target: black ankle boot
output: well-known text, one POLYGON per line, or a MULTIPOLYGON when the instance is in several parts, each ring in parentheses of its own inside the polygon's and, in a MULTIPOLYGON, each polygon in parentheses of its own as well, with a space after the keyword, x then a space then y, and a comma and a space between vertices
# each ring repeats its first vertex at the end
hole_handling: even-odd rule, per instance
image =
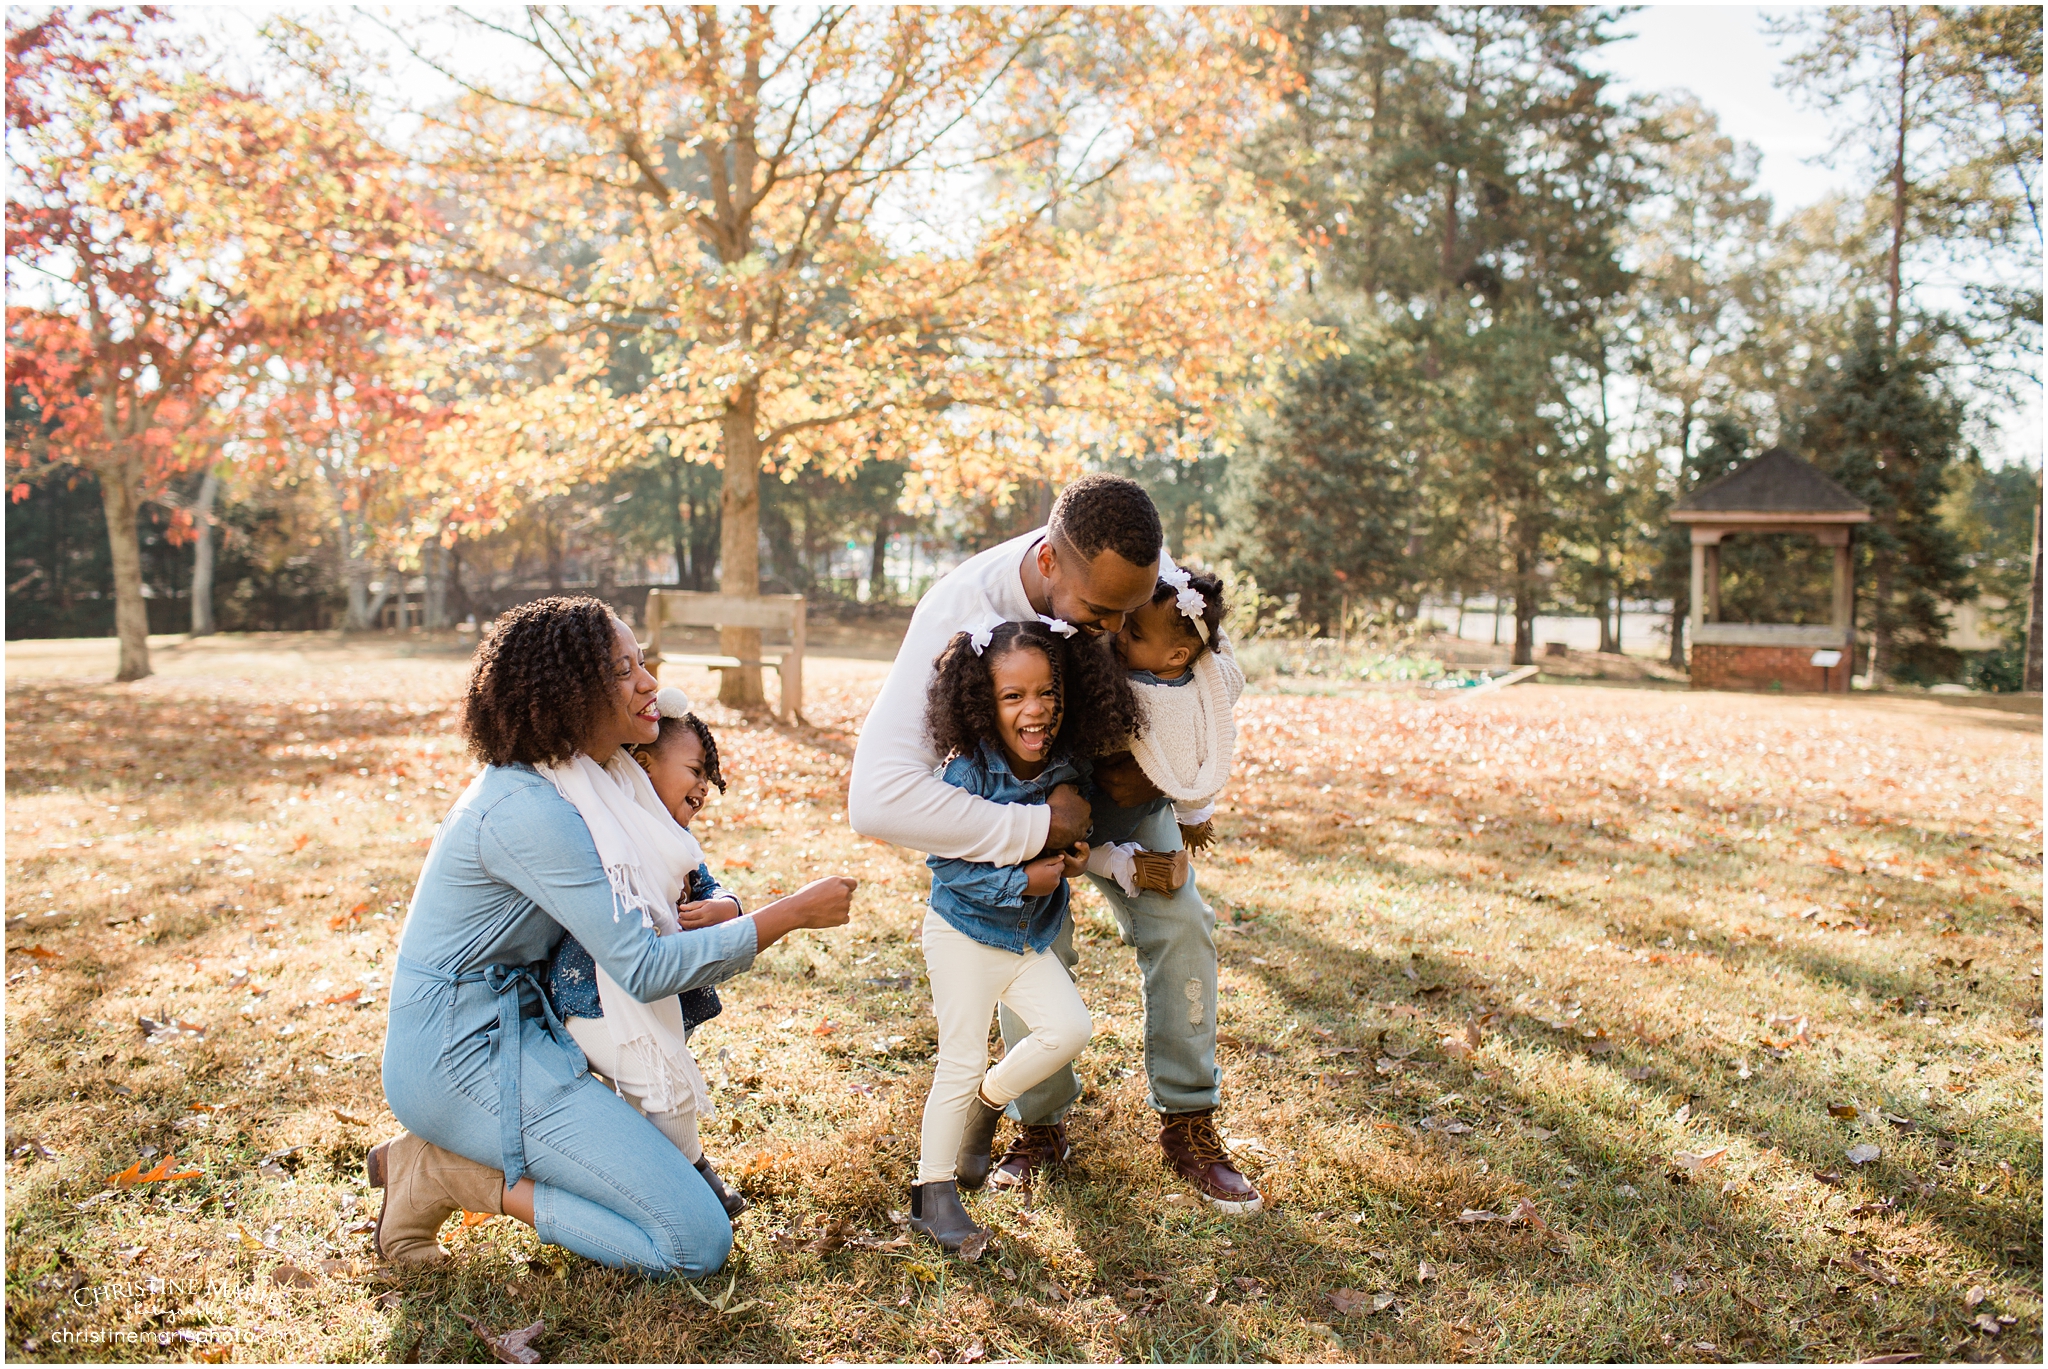
POLYGON ((992 1146, 1002 1115, 1002 1108, 988 1104, 977 1089, 966 1121, 956 1162, 956 1181, 959 1189, 971 1191, 980 1189, 986 1182, 993 1166, 992 1146))
POLYGON ((911 1226, 931 1237, 944 1249, 970 1259, 978 1258, 986 1246, 989 1232, 974 1222, 961 1204, 955 1180, 913 1185, 911 1192, 911 1226))
POLYGON ((714 1168, 707 1154, 696 1161, 694 1166, 706 1182, 713 1194, 721 1204, 729 1220, 734 1219, 750 1208, 749 1202, 736 1191, 730 1188, 714 1168))

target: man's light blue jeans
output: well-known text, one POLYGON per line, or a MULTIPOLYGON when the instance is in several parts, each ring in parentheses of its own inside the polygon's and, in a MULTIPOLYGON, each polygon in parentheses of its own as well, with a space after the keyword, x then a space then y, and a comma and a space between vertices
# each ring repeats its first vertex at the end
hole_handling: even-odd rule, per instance
MULTIPOLYGON (((1089 876, 1111 905, 1124 942, 1135 947, 1142 978, 1145 1020, 1144 1059, 1149 1089, 1146 1103, 1156 1111, 1171 1114, 1205 1111, 1218 1106, 1221 1074, 1215 1062, 1218 966, 1213 934, 1214 915, 1200 897, 1193 871, 1182 888, 1169 896, 1143 890, 1135 897, 1126 896, 1113 880, 1089 876)), ((1136 840, 1146 850, 1170 853, 1183 845, 1171 803, 1162 799, 1141 809, 1125 810, 1098 802, 1091 842, 1136 840)), ((1026 1124, 1053 1124, 1064 1120, 1083 1088, 1071 1063, 1017 1099, 1008 1108, 1010 1117, 1026 1124)), ((1071 973, 1079 958, 1073 940, 1073 909, 1052 948, 1071 973)), ((1006 1048, 1030 1035, 1028 1028, 1005 1008, 998 1015, 1006 1048)))

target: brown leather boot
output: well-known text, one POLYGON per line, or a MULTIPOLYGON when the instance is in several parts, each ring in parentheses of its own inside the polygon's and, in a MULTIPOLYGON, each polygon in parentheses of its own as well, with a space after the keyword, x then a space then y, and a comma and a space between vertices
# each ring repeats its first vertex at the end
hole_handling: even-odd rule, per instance
POLYGON ((1142 851, 1135 853, 1133 882, 1137 889, 1165 894, 1174 893, 1186 883, 1191 865, 1191 859, 1187 850, 1181 849, 1170 853, 1142 851))
POLYGON ((956 1160, 956 1181, 959 1189, 969 1191, 980 1189, 988 1179, 992 1163, 992 1145, 1003 1114, 1002 1106, 989 1103, 978 1088, 972 1101, 956 1160))
POLYGON ((986 1249, 991 1233, 973 1220, 961 1203, 955 1180, 912 1185, 910 1226, 933 1238, 944 1250, 954 1253, 971 1262, 977 1260, 986 1249))
POLYGON ((422 1140, 407 1132, 370 1150, 366 1163, 369 1186, 385 1190, 373 1238, 379 1256, 396 1263, 431 1263, 446 1257, 436 1238, 442 1224, 456 1209, 502 1215, 505 1184, 502 1172, 422 1140))
POLYGON ((1194 1187, 1201 1197, 1221 1211, 1233 1214, 1259 1212, 1263 1205, 1262 1195, 1231 1162, 1214 1121, 1214 1110, 1164 1116, 1160 1139, 1168 1166, 1194 1187))
POLYGON ((1064 1123, 1049 1125, 1024 1124, 989 1178, 991 1187, 1006 1189, 1028 1185, 1039 1170, 1054 1170, 1065 1166, 1072 1154, 1064 1123))

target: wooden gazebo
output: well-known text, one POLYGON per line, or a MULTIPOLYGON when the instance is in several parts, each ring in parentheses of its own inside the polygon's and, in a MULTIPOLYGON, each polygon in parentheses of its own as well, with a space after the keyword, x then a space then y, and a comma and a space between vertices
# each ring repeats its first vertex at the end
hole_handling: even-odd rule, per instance
POLYGON ((1670 521, 1689 526, 1691 535, 1690 679, 1694 688, 1779 688, 1790 691, 1847 692, 1854 660, 1852 528, 1871 519, 1869 508, 1827 476, 1783 447, 1773 447, 1723 478, 1693 493, 1670 512, 1670 521), (1826 625, 1725 623, 1720 620, 1720 545, 1727 535, 1759 533, 1807 533, 1834 550, 1831 618, 1826 625))

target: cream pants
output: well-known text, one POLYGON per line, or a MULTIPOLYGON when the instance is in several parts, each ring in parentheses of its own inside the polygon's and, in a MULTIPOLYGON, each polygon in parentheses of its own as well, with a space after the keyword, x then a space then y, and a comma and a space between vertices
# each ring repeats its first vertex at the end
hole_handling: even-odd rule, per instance
POLYGON ((921 932, 939 1033, 939 1050, 933 1085, 923 1113, 918 1184, 953 1180, 965 1121, 977 1089, 993 1104, 1003 1106, 1075 1059, 1092 1035, 1092 1020, 1062 962, 1050 952, 1020 954, 980 943, 951 927, 935 912, 929 911, 921 932), (1015 1043, 992 1069, 987 1064, 991 1017, 999 1003, 1024 1021, 1031 1033, 1015 1043))
POLYGON ((696 1101, 687 1091, 676 1109, 665 1112, 649 1112, 643 1102, 651 1085, 637 1061, 619 1051, 604 1020, 571 1016, 564 1022, 572 1037, 583 1050, 591 1068, 606 1078, 620 1097, 649 1119, 694 1165, 702 1158, 703 1150, 699 1137, 696 1101))

